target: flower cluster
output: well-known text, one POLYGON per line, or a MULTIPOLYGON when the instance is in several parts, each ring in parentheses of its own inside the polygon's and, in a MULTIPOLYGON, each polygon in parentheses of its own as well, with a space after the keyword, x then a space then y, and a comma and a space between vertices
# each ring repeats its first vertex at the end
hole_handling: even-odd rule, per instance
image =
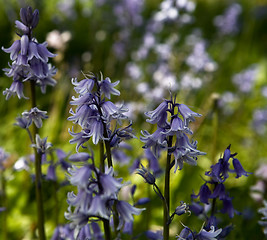
POLYGON ((55 57, 55 55, 48 51, 46 43, 38 43, 36 39, 33 36, 33 29, 37 26, 39 19, 39 11, 35 10, 33 11, 31 7, 26 8, 22 8, 20 12, 20 17, 21 21, 16 20, 16 26, 20 32, 17 33, 20 38, 13 43, 11 47, 7 48, 2 48, 6 53, 10 53, 10 58, 12 62, 9 68, 4 69, 7 76, 13 78, 13 82, 10 87, 3 92, 7 99, 16 94, 20 98, 25 98, 23 91, 23 82, 28 81, 34 81, 36 85, 40 86, 42 92, 45 93, 47 85, 55 86, 56 82, 53 77, 56 73, 56 69, 47 63, 49 58, 55 57))
POLYGON ((196 165, 197 156, 206 154, 197 149, 197 142, 195 141, 190 142, 187 134, 193 134, 188 124, 192 121, 196 121, 194 117, 202 116, 200 114, 196 113, 189 109, 186 105, 182 104, 176 103, 176 98, 171 97, 171 100, 164 100, 155 110, 144 113, 150 118, 146 121, 152 124, 157 124, 157 128, 155 132, 151 134, 147 131, 142 131, 143 136, 139 139, 145 143, 144 148, 152 148, 155 156, 159 158, 161 150, 168 150, 168 153, 174 155, 175 160, 172 166, 175 165, 175 173, 179 166, 180 171, 183 167, 183 163, 185 162, 191 165, 196 165), (175 138, 175 142, 173 146, 171 141, 175 138))
POLYGON ((267 218, 267 201, 265 200, 262 202, 264 203, 264 207, 259 209, 258 212, 262 214, 263 214, 263 218, 262 216, 261 219, 258 223, 265 229, 263 230, 266 237, 267 237, 267 220, 266 222, 267 218))
POLYGON ((131 124, 126 127, 113 130, 110 129, 110 124, 112 120, 116 120, 116 123, 121 124, 121 120, 127 118, 124 114, 127 110, 123 105, 119 107, 110 101, 106 101, 106 98, 110 99, 111 95, 119 95, 120 93, 117 89, 113 88, 118 85, 119 81, 112 83, 108 77, 103 79, 102 75, 99 81, 96 76, 92 74, 88 74, 85 79, 78 82, 77 79, 71 79, 74 86, 74 90, 79 94, 78 98, 72 97, 73 101, 70 102, 71 105, 76 105, 76 111, 70 110, 71 115, 68 119, 81 126, 82 129, 80 133, 69 132, 73 138, 69 143, 77 143, 76 150, 91 138, 94 144, 98 144, 99 140, 108 140, 111 146, 115 146, 123 140, 133 137, 131 126, 131 124))
POLYGON ((218 29, 221 35, 234 35, 239 32, 240 27, 238 21, 238 19, 242 11, 242 7, 238 4, 237 3, 233 3, 227 8, 223 14, 223 15, 216 16, 214 20, 214 24, 218 29))
MULTIPOLYGON (((234 213, 238 213, 234 208, 232 202, 232 197, 230 197, 228 192, 226 191, 224 183, 229 176, 229 173, 235 173, 237 178, 241 177, 242 175, 247 176, 251 173, 245 171, 242 166, 238 159, 234 157, 238 154, 236 153, 231 153, 229 145, 224 152, 223 157, 219 159, 218 163, 211 166, 211 170, 206 172, 205 175, 210 177, 210 180, 205 181, 205 182, 201 187, 199 192, 197 195, 193 194, 190 196, 193 198, 199 198, 200 203, 193 202, 189 209, 197 215, 205 214, 207 221, 207 225, 203 228, 207 230, 211 226, 217 227, 217 220, 215 216, 217 212, 217 208, 215 205, 215 199, 219 199, 222 203, 223 207, 219 212, 228 214, 230 218, 234 218, 234 213), (211 215, 209 218, 204 211, 204 207, 199 204, 201 203, 209 205, 212 201, 211 211, 211 215), (230 169, 230 159, 232 160, 232 164, 234 169, 230 169)), ((223 234, 228 234, 231 230, 229 226, 223 229, 223 234)))
MULTIPOLYGON (((133 214, 138 215, 145 209, 139 209, 122 200, 117 199, 118 193, 123 185, 120 179, 113 178, 113 168, 109 168, 105 173, 100 172, 93 164, 85 164, 79 168, 74 166, 68 170, 69 174, 69 180, 72 185, 77 186, 78 191, 77 195, 69 191, 67 199, 69 206, 68 210, 65 214, 66 219, 70 220, 72 227, 80 229, 88 223, 88 221, 93 221, 106 219, 110 221, 113 214, 118 214, 119 220, 117 230, 122 229, 125 223, 129 223, 133 222, 133 214)), ((77 160, 77 155, 75 157, 77 160)))

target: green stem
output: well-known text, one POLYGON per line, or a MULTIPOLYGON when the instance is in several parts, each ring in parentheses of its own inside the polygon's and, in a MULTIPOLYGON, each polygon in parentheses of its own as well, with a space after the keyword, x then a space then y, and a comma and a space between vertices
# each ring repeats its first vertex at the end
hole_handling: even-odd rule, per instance
MULTIPOLYGON (((41 240, 45 240, 46 238, 45 234, 44 219, 44 209, 43 205, 42 186, 42 181, 41 176, 42 178, 41 161, 42 155, 38 153, 36 148, 34 152, 35 154, 35 185, 36 195, 37 207, 38 227, 39 239, 41 240)), ((36 105, 35 85, 34 81, 30 81, 31 91, 31 102, 32 108, 37 106, 36 105)), ((37 136, 35 135, 38 134, 38 129, 33 123, 33 136, 37 136)))
MULTIPOLYGON (((171 159, 171 155, 169 152, 170 150, 168 150, 167 154, 167 158, 165 172, 165 178, 164 195, 165 203, 163 203, 164 214, 163 223, 163 234, 164 240, 168 240, 169 238, 169 218, 170 200, 170 169, 171 159)), ((170 149, 172 146, 173 136, 170 136, 168 140, 168 149, 170 149)))
MULTIPOLYGON (((108 167, 110 167, 108 168, 113 167, 112 159, 111 150, 110 144, 109 140, 105 140, 104 142, 105 142, 106 153, 108 162, 108 167)), ((108 135, 106 125, 104 124, 103 123, 104 127, 104 138, 107 139, 108 139, 108 135)))
POLYGON ((1 207, 3 207, 6 209, 0 214, 2 217, 2 222, 1 226, 2 230, 1 229, 2 234, 1 235, 3 240, 7 240, 7 215, 8 217, 7 212, 8 210, 7 205, 6 188, 6 182, 4 174, 4 171, 2 171, 0 172, 1 176, 1 187, 0 191, 1 203, 1 207))
MULTIPOLYGON (((100 141, 99 144, 100 148, 99 146, 100 162, 100 170, 103 174, 105 170, 105 166, 104 159, 105 161, 104 150, 104 146, 103 141, 100 141)), ((105 236, 105 240, 111 240, 111 231, 110 229, 109 220, 105 219, 103 219, 103 223, 105 236)))
POLYGON ((111 237, 111 233, 110 229, 109 220, 105 219, 103 219, 104 230, 105 236, 105 240, 111 240, 112 238, 111 237))

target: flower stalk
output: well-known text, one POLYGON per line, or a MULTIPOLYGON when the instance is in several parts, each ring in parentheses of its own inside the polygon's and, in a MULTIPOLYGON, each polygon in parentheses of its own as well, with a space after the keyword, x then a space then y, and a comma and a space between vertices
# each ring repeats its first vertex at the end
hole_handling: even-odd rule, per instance
MULTIPOLYGON (((163 234, 164 240, 168 240, 169 238, 169 221, 170 215, 169 217, 170 201, 170 173, 171 157, 170 150, 169 150, 167 152, 167 159, 165 169, 165 180, 164 191, 163 212, 163 234)), ((169 149, 172 147, 173 136, 170 136, 168 140, 168 149, 169 149)))
MULTIPOLYGON (((37 216, 39 239, 41 240, 45 240, 46 238, 45 234, 44 217, 43 197, 42 194, 42 178, 41 180, 42 175, 41 164, 42 154, 38 154, 37 149, 34 150, 35 160, 35 190, 36 194, 37 210, 37 216)), ((32 108, 36 106, 36 102, 35 85, 34 81, 30 81, 31 91, 31 102, 32 108)), ((38 129, 34 123, 33 126, 33 136, 37 136, 35 135, 38 134, 38 129)))

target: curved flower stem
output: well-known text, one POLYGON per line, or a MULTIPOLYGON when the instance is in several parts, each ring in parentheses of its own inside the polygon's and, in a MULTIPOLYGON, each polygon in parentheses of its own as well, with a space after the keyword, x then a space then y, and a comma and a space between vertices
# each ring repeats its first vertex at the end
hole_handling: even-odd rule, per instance
MULTIPOLYGON (((44 209, 43 204, 42 187, 41 178, 42 174, 41 165, 41 159, 42 155, 37 153, 37 149, 34 150, 35 156, 35 183, 36 195, 37 207, 38 227, 39 239, 41 240, 45 240, 46 238, 45 234, 44 219, 44 209)), ((30 81, 31 91, 31 100, 32 108, 37 106, 36 105, 35 85, 34 81, 30 81)), ((33 134, 31 135, 35 136, 38 132, 38 129, 34 124, 33 127, 33 134)))
MULTIPOLYGON (((167 158, 165 170, 165 180, 164 193, 164 197, 166 204, 163 204, 164 213, 163 224, 163 234, 164 240, 168 240, 169 238, 169 217, 170 199, 170 171, 171 159, 171 155, 168 150, 167 154, 167 158)), ((173 136, 170 136, 168 140, 168 148, 169 150, 172 146, 173 136)))

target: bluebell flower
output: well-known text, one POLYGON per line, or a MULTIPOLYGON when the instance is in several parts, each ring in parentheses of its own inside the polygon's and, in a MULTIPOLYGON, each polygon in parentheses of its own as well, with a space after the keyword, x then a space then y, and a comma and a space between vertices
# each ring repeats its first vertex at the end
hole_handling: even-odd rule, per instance
POLYGON ((54 232, 52 236, 51 240, 72 240, 76 239, 74 237, 74 231, 69 224, 65 224, 67 225, 61 225, 55 228, 54 232))
POLYGON ((88 159, 92 157, 87 153, 85 152, 79 152, 81 153, 72 154, 71 157, 70 155, 68 159, 71 161, 76 162, 84 162, 88 160, 88 159))
POLYGON ((123 185, 123 184, 119 183, 121 182, 119 181, 113 177, 114 173, 113 172, 113 168, 111 168, 104 174, 100 173, 99 176, 99 181, 101 185, 103 190, 103 194, 109 195, 116 194, 123 185))
POLYGON ((107 205, 107 200, 108 198, 109 197, 98 194, 93 197, 88 210, 87 213, 90 216, 98 216, 105 219, 110 219, 111 209, 109 209, 107 205))
MULTIPOLYGON (((119 201, 119 199, 116 203, 116 208, 119 215, 123 221, 128 222, 133 222, 133 220, 134 220, 132 215, 138 215, 146 208, 139 209, 134 207, 128 203, 124 201, 119 201)), ((119 224, 119 226, 122 226, 123 222, 121 221, 119 224)))
POLYGON ((120 94, 119 90, 115 89, 114 87, 118 85, 119 83, 119 81, 117 81, 113 83, 111 82, 110 78, 106 77, 105 79, 100 82, 100 89, 101 93, 103 93, 109 100, 110 98, 111 93, 113 95, 120 95, 120 94))
POLYGON ((216 230, 216 232, 214 226, 211 226, 210 231, 206 231, 205 229, 201 229, 199 233, 196 235, 196 239, 201 240, 214 240, 218 239, 219 235, 222 231, 222 229, 221 228, 216 230))
POLYGON ((125 222, 124 225, 123 229, 123 233, 130 235, 133 235, 133 222, 131 221, 129 222, 125 222))
POLYGON ((55 169, 56 171, 55 167, 56 167, 55 165, 51 163, 48 168, 46 178, 47 180, 56 181, 57 179, 55 169))
POLYGON ((19 99, 23 98, 28 99, 28 98, 24 96, 23 89, 23 83, 19 81, 15 80, 16 81, 12 81, 14 82, 12 83, 10 88, 3 91, 3 95, 6 95, 6 100, 8 100, 11 96, 16 95, 17 95, 19 99))
POLYGON ((117 106, 110 101, 106 101, 105 98, 110 98, 111 95, 119 95, 119 91, 114 88, 119 82, 111 83, 110 78, 103 79, 102 73, 100 81, 97 77, 90 73, 91 74, 85 75, 86 78, 79 82, 74 78, 72 81, 75 91, 80 94, 78 98, 72 97, 70 104, 77 106, 75 111, 70 109, 71 116, 67 119, 73 122, 80 125, 82 129, 81 133, 69 133, 75 138, 69 142, 78 144, 77 148, 90 139, 92 139, 93 144, 98 144, 99 141, 109 141, 111 147, 117 146, 117 144, 124 140, 134 137, 130 123, 127 127, 117 128, 117 123, 115 129, 111 129, 111 121, 115 121, 120 125, 122 124, 121 120, 126 119, 125 112, 128 111, 123 105, 117 106))
POLYGON ((71 167, 70 162, 69 164, 66 160, 67 156, 65 152, 60 149, 56 149, 56 153, 58 160, 58 164, 60 165, 63 170, 67 171, 67 169, 71 167))
POLYGON ((91 175, 91 169, 89 165, 85 165, 80 168, 77 168, 77 167, 73 165, 72 168, 68 169, 68 171, 70 174, 70 176, 68 176, 69 180, 72 185, 81 187, 86 188, 89 181, 89 179, 91 175))
POLYGON ((48 142, 47 141, 47 137, 43 139, 42 140, 38 134, 36 134, 36 142, 35 144, 31 144, 32 147, 36 148, 38 153, 41 154, 45 154, 48 152, 48 148, 49 150, 52 146, 52 144, 48 142))
POLYGON ((247 177, 247 176, 252 173, 250 173, 244 170, 244 169, 241 164, 239 160, 235 158, 233 158, 233 166, 236 173, 236 178, 238 178, 242 176, 243 175, 247 177))
POLYGON ((144 197, 145 198, 141 198, 134 204, 135 206, 142 205, 146 204, 151 201, 150 198, 144 197))
POLYGON ((86 75, 88 76, 84 79, 78 82, 77 79, 78 78, 72 78, 71 83, 75 86, 74 89, 77 93, 82 95, 88 92, 90 92, 92 91, 95 84, 95 78, 93 74, 91 75, 86 75))
POLYGON ((185 226, 177 237, 177 240, 193 240, 194 238, 192 234, 191 228, 190 230, 189 228, 185 226))
POLYGON ((210 198, 217 198, 221 200, 225 198, 226 197, 226 193, 224 184, 222 183, 218 183, 220 184, 216 184, 212 194, 211 193, 210 198))
POLYGON ((78 240, 88 240, 92 239, 92 236, 93 238, 91 231, 90 226, 91 225, 87 224, 86 225, 82 227, 79 231, 79 233, 77 237, 75 238, 78 240))
POLYGON ((167 111, 168 107, 168 101, 163 101, 155 110, 151 111, 145 113, 145 115, 149 117, 151 119, 147 119, 147 122, 151 122, 149 123, 153 124, 157 123, 164 113, 167 111))
POLYGON ((136 169, 136 173, 143 177, 146 183, 153 185, 155 184, 155 178, 153 174, 151 174, 141 163, 141 167, 143 168, 136 169))
POLYGON ((83 144, 88 141, 88 136, 89 130, 84 130, 80 132, 76 133, 73 133, 75 132, 69 130, 69 134, 74 138, 69 141, 69 142, 73 144, 73 143, 77 143, 76 148, 77 153, 78 151, 80 146, 83 146, 81 147, 85 148, 83 145, 83 144))
POLYGON ((179 215, 179 216, 188 212, 191 212, 189 211, 189 207, 186 203, 185 204, 182 200, 180 204, 178 207, 177 206, 174 213, 177 215, 179 215))
POLYGON ((30 122, 30 125, 32 121, 33 121, 37 128, 41 128, 42 126, 42 119, 46 119, 49 117, 45 114, 47 113, 46 111, 42 111, 40 110, 36 107, 32 108, 29 112, 27 111, 23 112, 22 115, 24 117, 28 118, 30 122))
POLYGON ((211 192, 209 188, 206 183, 202 185, 198 194, 199 195, 196 195, 192 194, 191 197, 195 198, 199 197, 201 202, 207 204, 209 204, 209 199, 211 195, 211 192))
POLYGON ((163 150, 167 150, 169 155, 174 154, 175 161, 171 165, 172 168, 175 164, 175 173, 179 166, 180 171, 183 167, 183 163, 186 162, 191 165, 195 165, 197 164, 196 160, 199 155, 203 155, 206 154, 197 150, 197 142, 193 140, 190 144, 187 134, 193 134, 189 127, 189 121, 195 121, 195 117, 200 117, 201 115, 190 110, 186 105, 182 104, 176 103, 176 97, 171 96, 171 100, 164 100, 155 110, 144 113, 150 118, 146 121, 153 124, 157 124, 157 128, 155 132, 151 134, 145 130, 140 132, 144 135, 140 137, 140 140, 146 144, 142 147, 146 149, 150 148, 155 156, 155 157, 159 158, 160 154, 163 150), (171 136, 173 142, 172 146, 168 146, 168 142, 171 136))
POLYGON ((88 219, 89 217, 87 213, 80 211, 79 212, 77 207, 73 212, 70 205, 68 208, 68 211, 64 213, 64 217, 68 220, 72 221, 71 222, 70 224, 72 228, 77 227, 77 228, 81 228, 82 227, 88 223, 88 219))
POLYGON ((92 221, 91 226, 93 231, 93 235, 96 239, 97 240, 104 240, 103 235, 103 233, 102 233, 100 228, 98 224, 99 223, 93 222, 92 221))
POLYGON ((194 122, 195 121, 195 117, 200 117, 201 115, 201 114, 194 112, 190 109, 184 104, 179 104, 178 107, 179 111, 181 114, 184 120, 185 124, 185 126, 188 126, 189 122, 192 121, 194 122))
POLYGON ((227 198, 226 196, 223 200, 222 198, 223 204, 223 209, 220 211, 223 213, 227 213, 231 219, 232 218, 234 217, 235 210, 232 203, 232 198, 231 198, 227 196, 227 198))
POLYGON ((41 91, 45 94, 46 86, 49 85, 54 86, 57 82, 52 78, 56 73, 56 69, 47 63, 50 58, 57 56, 48 51, 46 43, 39 44, 36 39, 32 37, 33 35, 33 29, 37 26, 39 18, 39 14, 38 10, 32 11, 31 7, 26 8, 22 8, 20 12, 21 21, 15 21, 17 27, 19 31, 18 36, 19 34, 20 39, 15 41, 9 48, 3 48, 1 49, 7 53, 10 53, 10 58, 13 64, 10 64, 10 68, 4 70, 7 76, 13 78, 13 82, 10 88, 5 90, 3 93, 6 97, 7 101, 12 95, 16 95, 20 98, 26 98, 23 93, 23 82, 28 81, 34 81, 37 85, 41 87, 41 91))
POLYGON ((189 206, 190 211, 191 211, 197 216, 198 216, 204 212, 204 207, 199 203, 201 202, 192 202, 189 206))
POLYGON ((154 232, 149 230, 145 232, 145 235, 148 239, 153 240, 163 240, 163 236, 161 231, 154 232))
POLYGON ((16 125, 22 128, 27 129, 28 129, 32 122, 32 120, 27 117, 23 116, 19 117, 16 118, 16 123, 13 125, 16 125))

